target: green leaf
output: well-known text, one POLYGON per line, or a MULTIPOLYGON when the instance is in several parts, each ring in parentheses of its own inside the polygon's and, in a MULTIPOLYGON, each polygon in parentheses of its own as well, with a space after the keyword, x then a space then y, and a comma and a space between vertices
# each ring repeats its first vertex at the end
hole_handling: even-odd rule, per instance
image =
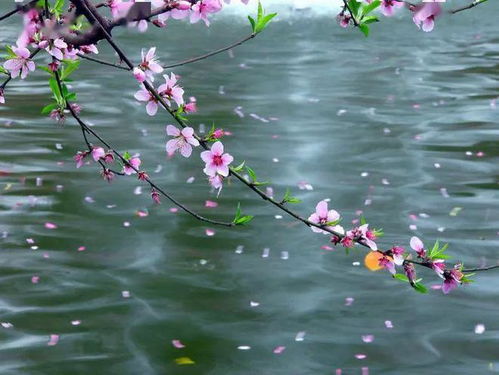
POLYGON ((363 6, 361 11, 362 13, 362 15, 367 15, 377 8, 381 5, 381 1, 380 0, 376 0, 372 2, 363 6))
POLYGON ((12 47, 8 45, 5 46, 8 56, 6 57, 9 58, 15 58, 17 56, 12 49, 12 47))
POLYGON ((235 223, 233 224, 238 225, 244 225, 250 222, 254 217, 255 216, 247 215, 242 217, 241 217, 233 222, 235 223))
POLYGON ((359 24, 358 28, 360 29, 363 34, 367 37, 369 36, 369 27, 365 24, 359 24))
POLYGON ((405 282, 409 282, 409 280, 407 276, 403 274, 399 274, 397 273, 393 275, 394 278, 401 281, 405 282))
POLYGON ((359 10, 361 5, 361 3, 356 0, 349 0, 348 2, 348 6, 354 17, 355 18, 357 19, 359 14, 359 10))
POLYGON ((301 200, 295 197, 291 196, 290 190, 288 189, 287 189, 283 198, 282 203, 293 203, 291 204, 300 203, 301 201, 301 200))
POLYGON ((253 216, 249 215, 242 216, 241 213, 241 205, 239 201, 237 207, 235 216, 233 220, 233 223, 236 225, 244 225, 249 222, 253 219, 253 216))
POLYGON ((44 66, 38 65, 37 68, 44 71, 48 73, 52 76, 53 76, 53 72, 46 66, 44 66))
POLYGON ((1 66, 0 67, 0 73, 9 74, 9 73, 6 69, 1 66))
POLYGON ((131 159, 131 156, 129 152, 127 151, 123 154, 123 158, 128 161, 129 160, 131 159))
POLYGON ((414 289, 420 293, 422 293, 424 294, 428 292, 428 290, 423 284, 419 283, 416 282, 413 286, 414 289))
POLYGON ((77 94, 73 92, 71 92, 67 94, 65 98, 68 102, 70 100, 72 101, 77 99, 77 94))
POLYGON ((256 24, 254 19, 250 16, 248 16, 249 21, 251 25, 253 33, 257 32, 256 31, 256 24))
POLYGON ((52 104, 47 105, 41 110, 41 114, 49 114, 53 110, 59 107, 60 106, 56 103, 54 103, 52 104))
POLYGON ((379 21, 378 17, 374 16, 367 16, 362 18, 362 24, 370 24, 375 22, 379 22, 379 21))
POLYGON ((252 181, 252 182, 256 182, 257 181, 257 177, 255 172, 254 171, 254 170, 247 166, 246 165, 246 170, 250 177, 252 181))
POLYGON ((361 216, 360 220, 360 224, 363 225, 367 224, 367 222, 364 216, 361 216))
POLYGON ((68 77, 76 70, 77 70, 80 64, 80 62, 79 60, 71 61, 66 61, 65 59, 64 63, 65 65, 62 71, 61 76, 61 80, 64 81, 68 77))
POLYGON ((278 13, 267 14, 262 20, 261 19, 258 23, 255 30, 256 33, 259 33, 265 29, 267 25, 277 14, 278 13))
POLYGON ((54 95, 54 97, 59 104, 64 106, 64 100, 59 88, 58 84, 55 78, 50 78, 49 81, 49 85, 54 95))
POLYGON ((262 18, 263 14, 263 7, 260 1, 259 0, 258 5, 257 19, 258 23, 262 18))
POLYGON ((242 163, 237 166, 232 168, 232 169, 234 172, 238 172, 242 170, 245 164, 245 161, 242 162, 242 163))

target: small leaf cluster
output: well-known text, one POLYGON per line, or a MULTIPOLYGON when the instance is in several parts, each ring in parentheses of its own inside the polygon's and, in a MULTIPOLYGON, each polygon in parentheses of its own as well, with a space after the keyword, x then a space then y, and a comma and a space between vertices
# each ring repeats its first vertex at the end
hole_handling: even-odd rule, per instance
POLYGON ((261 4, 259 1, 258 5, 258 9, 256 21, 253 17, 249 16, 248 17, 249 20, 252 28, 253 34, 257 34, 264 30, 269 23, 277 14, 277 13, 266 14, 261 4))

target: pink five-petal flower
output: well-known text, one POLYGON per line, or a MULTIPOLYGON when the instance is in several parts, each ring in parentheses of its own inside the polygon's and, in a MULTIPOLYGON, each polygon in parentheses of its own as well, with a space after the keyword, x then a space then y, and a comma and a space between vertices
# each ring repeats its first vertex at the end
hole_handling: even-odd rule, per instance
POLYGON ((146 109, 146 113, 147 111, 148 115, 153 116, 157 113, 158 107, 157 99, 142 85, 140 90, 135 93, 134 97, 139 101, 147 102, 146 109))
MULTIPOLYGON (((155 57, 156 47, 151 47, 146 54, 143 49, 141 52, 142 59, 139 68, 143 71, 147 78, 152 82, 154 81, 154 74, 163 72, 163 68, 157 61, 155 57)), ((135 69, 134 72, 135 75, 135 69)))
POLYGON ((404 257, 403 255, 405 251, 406 250, 402 247, 398 246, 395 246, 390 249, 391 255, 395 264, 400 266, 401 265, 402 265, 404 261, 404 257))
POLYGON ((101 147, 93 147, 92 151, 91 152, 92 157, 94 160, 96 162, 105 156, 106 154, 103 148, 101 147))
POLYGON ((192 10, 190 16, 190 22, 195 23, 202 19, 207 27, 210 23, 207 17, 209 13, 215 13, 221 10, 222 6, 220 0, 201 0, 192 6, 192 10))
POLYGON ((211 150, 205 151, 201 153, 201 158, 206 164, 204 169, 204 173, 211 177, 216 176, 217 173, 224 177, 227 177, 229 173, 229 164, 233 162, 233 157, 229 154, 224 152, 224 147, 221 141, 217 141, 212 145, 211 150))
POLYGON ((404 2, 403 1, 391 0, 382 0, 380 5, 380 9, 383 15, 389 17, 393 15, 395 10, 404 6, 404 2))
POLYGON ((414 236, 410 239, 410 247, 417 252, 418 256, 418 257, 422 258, 426 257, 426 250, 424 249, 424 245, 423 243, 418 237, 414 236))
POLYGON ((136 80, 141 83, 145 81, 147 77, 145 72, 141 69, 137 67, 136 66, 133 70, 133 74, 136 80))
POLYGON ((208 181, 209 179, 209 183, 214 189, 218 190, 218 193, 219 195, 223 186, 223 176, 217 174, 213 176, 209 176, 208 181))
POLYGON ((73 158, 76 163, 76 167, 79 168, 84 165, 84 159, 88 154, 88 152, 86 151, 84 152, 78 151, 76 155, 73 158))
POLYGON ((440 259, 437 259, 432 261, 431 266, 432 268, 438 276, 444 279, 444 278, 445 264, 444 260, 440 259))
POLYGON ((413 20, 417 27, 422 29, 423 31, 428 32, 432 31, 434 27, 434 22, 436 17, 440 15, 442 10, 440 4, 433 2, 427 2, 417 5, 414 10, 413 20))
POLYGON ((68 46, 64 41, 63 39, 59 38, 57 38, 49 43, 49 45, 45 48, 48 53, 53 56, 58 60, 63 60, 64 56, 63 50, 67 48, 68 46))
POLYGON ((130 175, 136 173, 135 169, 139 169, 141 162, 140 158, 136 157, 132 157, 129 161, 128 159, 127 165, 126 163, 123 168, 123 173, 127 174, 125 175, 130 175))
MULTIPOLYGON (((310 222, 321 225, 325 226, 330 229, 334 229, 326 224, 338 220, 340 216, 337 211, 333 210, 328 210, 328 202, 324 200, 319 202, 316 206, 316 210, 308 219, 310 222)), ((316 227, 311 226, 311 230, 317 233, 321 233, 328 234, 328 232, 316 227)))
POLYGON ((8 70, 12 78, 15 78, 20 75, 21 79, 25 79, 30 71, 35 71, 35 63, 29 58, 30 54, 29 50, 24 47, 13 47, 12 49, 16 57, 11 58, 4 63, 3 66, 6 70, 8 70))
POLYGON ((454 289, 460 284, 463 277, 464 276, 460 270, 456 269, 452 269, 450 270, 446 270, 444 273, 444 282, 442 286, 442 290, 444 294, 447 294, 454 289))
POLYGON ((159 85, 158 90, 159 94, 170 104, 170 100, 174 100, 178 106, 182 105, 184 102, 183 97, 184 91, 181 87, 177 85, 177 76, 172 72, 169 78, 168 75, 164 75, 165 80, 165 84, 159 85))
POLYGON ((372 250, 377 250, 377 244, 373 241, 377 238, 376 237, 375 233, 368 228, 369 224, 363 224, 358 228, 361 234, 361 237, 367 246, 368 245, 371 249, 372 250))
POLYGON ((194 129, 190 127, 186 127, 181 130, 172 125, 168 125, 166 129, 168 135, 175 137, 175 138, 168 141, 166 145, 166 150, 168 155, 172 155, 177 150, 179 150, 182 156, 186 157, 186 158, 190 156, 192 152, 192 146, 199 146, 199 142, 194 136, 194 129))
POLYGON ((130 9, 133 5, 133 2, 125 2, 122 0, 108 0, 108 5, 111 11, 112 16, 116 19, 117 18, 125 17, 130 9))
POLYGON ((380 266, 386 269, 393 275, 396 273, 395 265, 393 261, 388 257, 386 256, 384 256, 379 259, 379 266, 380 266))
POLYGON ((341 27, 345 28, 349 26, 351 19, 350 15, 347 14, 343 12, 342 12, 338 14, 336 18, 337 22, 341 27))

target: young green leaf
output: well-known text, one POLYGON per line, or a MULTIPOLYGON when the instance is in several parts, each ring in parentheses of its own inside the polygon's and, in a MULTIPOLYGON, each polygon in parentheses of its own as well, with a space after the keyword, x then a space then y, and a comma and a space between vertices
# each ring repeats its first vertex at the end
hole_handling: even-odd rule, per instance
POLYGON ((252 32, 255 33, 256 33, 256 24, 254 19, 250 16, 248 16, 248 18, 252 28, 252 32))
POLYGON ((362 7, 361 12, 362 16, 368 15, 370 13, 381 5, 381 0, 374 0, 374 1, 368 4, 364 4, 362 7))
POLYGON ((257 178, 256 174, 253 169, 249 168, 251 167, 246 166, 246 170, 251 179, 251 182, 257 182, 257 178))
POLYGON ((365 36, 368 37, 369 35, 369 27, 365 24, 359 24, 358 27, 365 36))
POLYGON ((242 162, 242 163, 237 166, 232 168, 232 169, 234 172, 238 172, 242 170, 245 164, 245 161, 242 162))
POLYGON ((428 290, 423 284, 419 283, 415 283, 413 286, 414 289, 420 293, 422 293, 424 294, 428 292, 428 290))
POLYGON ((56 103, 54 103, 52 104, 47 105, 41 110, 41 114, 49 114, 53 110, 59 107, 60 106, 56 103))

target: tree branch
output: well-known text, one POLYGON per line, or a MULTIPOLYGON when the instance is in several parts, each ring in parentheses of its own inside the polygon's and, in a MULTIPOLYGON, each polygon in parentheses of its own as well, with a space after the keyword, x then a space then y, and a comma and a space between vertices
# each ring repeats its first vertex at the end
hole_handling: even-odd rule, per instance
MULTIPOLYGON (((66 107, 70 112, 80 126, 84 135, 85 142, 90 152, 92 146, 85 134, 86 132, 94 136, 100 143, 113 152, 123 164, 133 169, 137 173, 141 172, 136 168, 127 162, 124 156, 115 150, 110 144, 97 134, 94 130, 87 126, 75 111, 70 102, 64 99, 66 107)), ((145 176, 143 180, 150 185, 150 187, 157 191, 177 206, 192 216, 201 221, 216 225, 231 227, 236 225, 232 222, 223 222, 207 218, 198 214, 181 203, 159 186, 154 183, 148 176, 145 176)), ((62 94, 62 84, 57 70, 54 74, 60 91, 62 94)), ((101 162, 101 166, 106 170, 106 166, 101 162)))
POLYGON ((465 10, 470 9, 474 7, 487 1, 488 0, 474 0, 473 2, 467 5, 460 8, 455 9, 449 12, 452 14, 454 14, 465 10))

